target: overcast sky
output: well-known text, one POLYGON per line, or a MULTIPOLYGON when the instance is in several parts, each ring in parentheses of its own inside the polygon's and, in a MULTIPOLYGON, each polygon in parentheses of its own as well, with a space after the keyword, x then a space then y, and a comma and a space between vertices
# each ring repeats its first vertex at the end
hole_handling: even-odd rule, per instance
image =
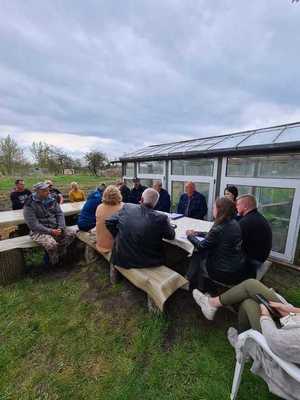
POLYGON ((98 148, 113 157, 146 145, 224 133, 247 128, 256 128, 300 120, 300 3, 292 3, 288 0, 144 0, 98 0, 0 0, 1 19, 0 26, 0 137, 11 133, 24 147, 34 140, 41 140, 62 147, 75 154, 98 148))

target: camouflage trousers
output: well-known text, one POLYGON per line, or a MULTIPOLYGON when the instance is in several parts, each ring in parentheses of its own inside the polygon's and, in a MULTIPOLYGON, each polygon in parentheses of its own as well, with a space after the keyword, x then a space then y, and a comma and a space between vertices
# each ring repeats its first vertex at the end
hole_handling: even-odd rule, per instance
POLYGON ((75 237, 75 232, 70 229, 65 228, 60 236, 54 237, 48 234, 32 233, 32 231, 30 235, 33 241, 37 243, 45 249, 49 257, 49 260, 52 265, 58 264, 60 258, 66 254, 67 248, 73 241, 75 237))

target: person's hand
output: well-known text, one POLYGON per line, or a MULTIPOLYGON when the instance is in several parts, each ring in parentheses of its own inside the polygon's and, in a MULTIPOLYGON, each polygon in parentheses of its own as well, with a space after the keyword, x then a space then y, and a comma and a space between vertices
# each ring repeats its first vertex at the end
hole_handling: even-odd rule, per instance
POLYGON ((292 312, 294 312, 294 307, 290 305, 285 304, 278 302, 270 302, 270 305, 274 308, 283 316, 285 316, 292 312))
POLYGON ((61 235, 62 231, 61 229, 53 229, 52 231, 52 235, 55 237, 57 237, 61 235))
POLYGON ((186 232, 186 236, 194 235, 197 233, 195 231, 191 229, 192 230, 187 230, 186 232))
POLYGON ((261 316, 266 316, 270 317, 270 314, 267 308, 262 304, 260 304, 261 316))

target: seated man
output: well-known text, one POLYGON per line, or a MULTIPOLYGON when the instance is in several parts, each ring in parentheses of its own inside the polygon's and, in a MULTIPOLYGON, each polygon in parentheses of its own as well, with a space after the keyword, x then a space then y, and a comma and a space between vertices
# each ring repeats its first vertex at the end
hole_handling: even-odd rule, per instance
POLYGON ((159 194, 159 199, 155 207, 155 210, 169 213, 170 211, 171 204, 170 197, 169 193, 164 189, 162 188, 162 184, 159 180, 158 182, 154 183, 153 187, 159 194))
POLYGON ((80 212, 78 219, 77 224, 80 230, 86 231, 86 232, 92 229, 96 226, 96 212, 97 208, 101 203, 102 201, 103 189, 100 187, 94 191, 90 193, 86 201, 86 202, 80 212))
POLYGON ((45 183, 47 184, 49 188, 49 192, 52 197, 60 204, 63 204, 64 200, 63 194, 56 188, 53 185, 53 184, 52 180, 47 180, 45 183))
POLYGON ((207 205, 205 197, 200 193, 196 191, 195 184, 192 182, 187 182, 185 186, 185 193, 181 195, 177 209, 177 213, 185 215, 187 217, 198 219, 203 219, 207 212, 207 205))
POLYGON ((24 180, 22 179, 17 179, 15 182, 15 187, 13 191, 11 192, 10 197, 12 204, 12 209, 15 210, 23 209, 25 201, 31 194, 31 191, 25 188, 24 180))
POLYGON ((35 192, 26 200, 24 208, 24 219, 30 230, 31 238, 45 249, 48 254, 50 263, 54 265, 58 263, 60 257, 66 254, 67 247, 71 244, 75 237, 75 233, 65 226, 65 218, 60 206, 55 199, 49 193, 49 186, 45 183, 42 182, 35 185, 35 192))
POLYGON ((128 186, 127 186, 125 181, 118 181, 116 185, 120 191, 122 196, 122 200, 124 204, 125 203, 129 202, 129 197, 131 192, 128 186))
POLYGON ((167 216, 153 210, 158 200, 159 196, 158 192, 152 188, 148 188, 143 192, 140 205, 128 204, 124 204, 123 208, 117 213, 106 219, 106 226, 113 236, 115 240, 112 252, 111 264, 128 269, 133 268, 156 267, 163 265, 165 261, 163 251, 163 246, 162 239, 165 238, 171 240, 175 238, 175 230, 170 224, 167 216))
POLYGON ((141 179, 136 178, 134 179, 133 180, 134 186, 131 191, 130 193, 128 202, 131 203, 135 204, 139 204, 141 199, 142 194, 146 188, 146 187, 141 185, 140 180, 141 179))
POLYGON ((272 245, 272 232, 269 224, 262 214, 258 212, 256 198, 250 194, 238 196, 236 206, 240 218, 239 222, 242 233, 242 248, 246 256, 246 263, 248 268, 252 270, 252 277, 255 278, 257 270, 264 262, 269 255, 272 245))

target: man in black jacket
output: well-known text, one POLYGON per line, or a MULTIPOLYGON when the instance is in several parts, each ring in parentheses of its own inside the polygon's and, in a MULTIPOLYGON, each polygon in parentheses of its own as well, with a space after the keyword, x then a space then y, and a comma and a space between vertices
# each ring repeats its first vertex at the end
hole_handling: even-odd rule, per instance
POLYGON ((130 204, 125 204, 121 210, 106 220, 106 226, 115 239, 111 260, 112 264, 118 266, 129 269, 134 268, 157 267, 164 264, 165 261, 163 252, 162 239, 165 238, 171 240, 175 238, 175 230, 170 224, 167 216, 154 210, 153 209, 158 201, 159 195, 157 191, 149 187, 143 192, 140 205, 130 204))
POLYGON ((131 203, 135 204, 139 204, 141 199, 142 193, 148 188, 146 187, 141 185, 140 180, 141 179, 136 178, 134 179, 133 180, 134 186, 131 191, 129 197, 128 202, 131 203))
POLYGON ((256 198, 250 194, 238 196, 236 207, 241 218, 239 222, 242 233, 242 239, 243 241, 242 248, 246 256, 246 262, 249 269, 252 269, 254 278, 256 276, 257 269, 262 265, 269 255, 272 247, 272 232, 269 224, 262 214, 258 212, 256 198))
POLYGON ((11 192, 10 197, 12 204, 12 209, 15 210, 23 209, 26 199, 31 195, 31 191, 25 188, 25 184, 23 179, 17 179, 15 182, 15 189, 11 192))
POLYGON ((171 203, 170 196, 167 190, 164 189, 163 190, 161 181, 159 181, 154 183, 153 187, 159 194, 159 199, 155 207, 155 210, 169 213, 170 211, 171 203))

